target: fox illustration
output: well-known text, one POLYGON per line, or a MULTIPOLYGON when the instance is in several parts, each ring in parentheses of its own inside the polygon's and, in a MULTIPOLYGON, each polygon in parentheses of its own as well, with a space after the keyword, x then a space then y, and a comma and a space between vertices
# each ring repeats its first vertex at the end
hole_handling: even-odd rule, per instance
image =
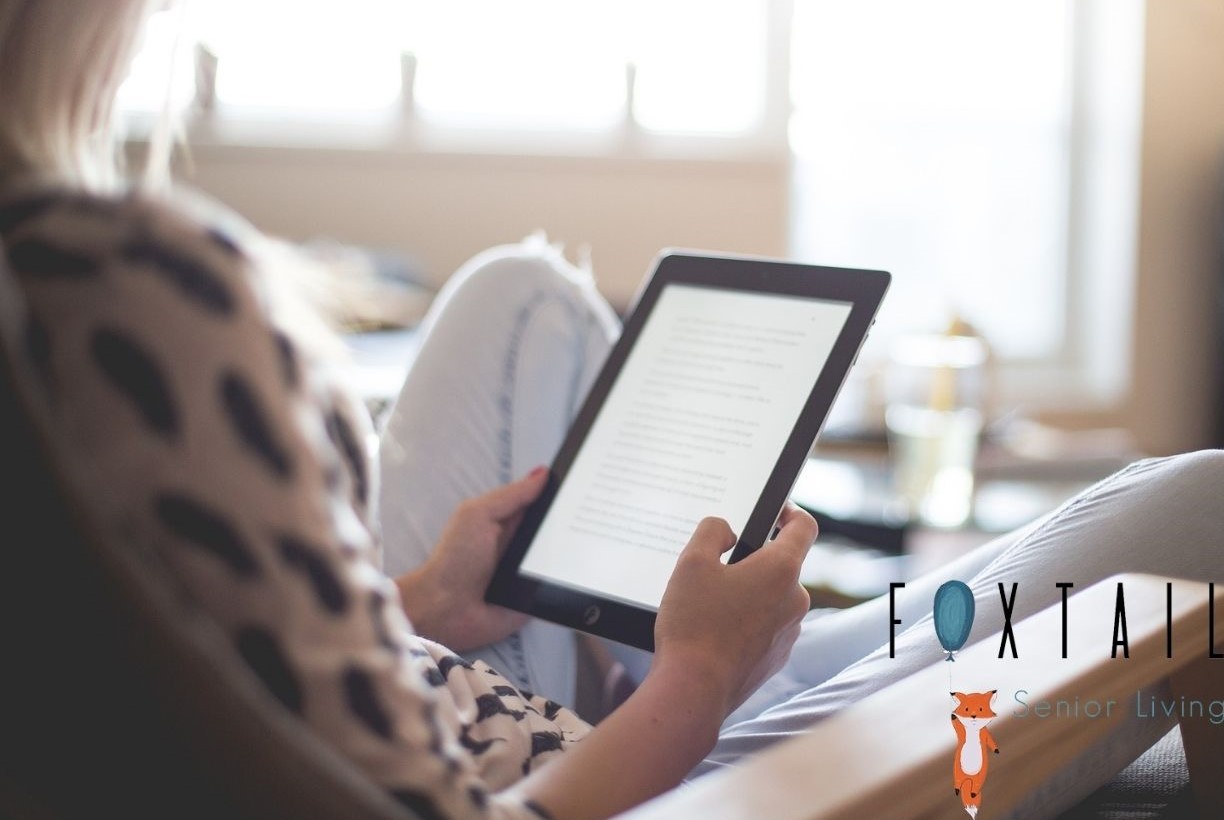
POLYGON ((966 812, 975 819, 980 808, 982 791, 987 774, 988 764, 987 751, 999 754, 999 747, 986 727, 996 715, 990 704, 998 690, 981 693, 950 693, 958 702, 951 714, 952 724, 958 739, 953 765, 953 787, 956 794, 960 797, 966 812))

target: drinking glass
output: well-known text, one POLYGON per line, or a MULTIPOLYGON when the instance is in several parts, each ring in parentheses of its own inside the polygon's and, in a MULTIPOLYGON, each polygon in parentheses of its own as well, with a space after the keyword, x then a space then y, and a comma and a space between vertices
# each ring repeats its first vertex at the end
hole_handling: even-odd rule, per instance
POLYGON ((980 338, 960 335, 911 335, 900 338, 892 349, 886 376, 886 423, 896 491, 911 516, 931 526, 951 528, 963 525, 971 514, 974 483, 974 466, 983 422, 982 403, 987 348, 980 338))

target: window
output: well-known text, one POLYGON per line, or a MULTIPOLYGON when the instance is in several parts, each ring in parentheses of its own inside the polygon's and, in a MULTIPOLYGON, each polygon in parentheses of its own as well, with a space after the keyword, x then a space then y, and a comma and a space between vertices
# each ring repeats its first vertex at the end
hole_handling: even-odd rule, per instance
MULTIPOLYGON (((767 126, 770 13, 779 0, 730 0, 714 5, 695 0, 627 0, 575 3, 565 0, 474 0, 452 3, 399 0, 209 0, 159 14, 121 98, 128 111, 156 112, 166 97, 166 62, 178 36, 187 31, 216 58, 215 109, 222 119, 277 117, 348 118, 406 113, 425 126, 513 131, 610 131, 629 123, 645 132, 730 137, 755 134, 767 126)), ((183 109, 192 99, 194 68, 181 55, 171 82, 173 105, 183 109)))
POLYGON ((448 3, 411 0, 189 0, 158 16, 122 97, 128 111, 157 111, 167 97, 179 108, 198 100, 188 121, 192 143, 347 146, 384 151, 559 155, 673 160, 691 157, 760 161, 781 181, 789 170, 792 182, 790 253, 809 262, 890 269, 896 278, 863 362, 880 361, 890 341, 906 331, 940 329, 955 312, 978 328, 994 347, 1010 397, 1069 406, 1108 405, 1127 389, 1137 186, 1143 11, 1142 0, 1032 0, 1026 3, 984 3, 979 0, 725 0, 716 4, 694 0, 468 0, 448 3), (191 43, 179 43, 175 72, 163 70, 185 31, 215 57, 215 83, 193 63, 191 43))
POLYGON ((386 109, 397 105, 401 88, 398 35, 391 13, 396 4, 378 0, 346 0, 342 2, 303 2, 292 0, 208 0, 194 4, 194 26, 203 45, 217 56, 216 101, 227 109, 267 110, 330 111, 342 115, 353 111, 386 109))
POLYGON ((1074 402, 1107 401, 1124 389, 1134 229, 1142 3, 1092 0, 1035 0, 1024 4, 939 0, 918 4, 900 0, 796 0, 794 23, 791 144, 795 158, 792 248, 797 256, 832 264, 890 269, 895 278, 867 355, 880 359, 890 341, 908 330, 940 330, 955 313, 984 333, 1004 367, 1016 397, 1048 399, 1065 387, 1074 402))

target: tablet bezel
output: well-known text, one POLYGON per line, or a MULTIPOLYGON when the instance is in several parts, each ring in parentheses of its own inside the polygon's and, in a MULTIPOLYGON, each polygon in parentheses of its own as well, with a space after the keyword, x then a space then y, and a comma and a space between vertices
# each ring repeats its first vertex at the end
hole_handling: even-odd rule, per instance
POLYGON ((891 279, 885 271, 825 267, 771 259, 668 250, 657 258, 654 271, 640 292, 621 332, 555 457, 546 484, 537 500, 528 508, 499 563, 485 595, 486 601, 653 652, 656 610, 518 573, 520 564, 661 293, 665 286, 674 284, 786 295, 848 303, 852 307, 730 557, 734 563, 765 543, 868 332, 891 279))

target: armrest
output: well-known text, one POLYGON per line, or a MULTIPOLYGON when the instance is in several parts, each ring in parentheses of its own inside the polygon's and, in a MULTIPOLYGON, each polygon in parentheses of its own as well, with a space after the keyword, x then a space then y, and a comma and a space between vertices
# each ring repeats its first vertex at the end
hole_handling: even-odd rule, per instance
MULTIPOLYGON (((1058 604, 1014 626, 1019 659, 998 659, 1002 632, 958 653, 955 665, 939 662, 867 698, 792 740, 784 741, 735 768, 711 774, 648 803, 627 815, 635 820, 661 820, 674 817, 795 819, 828 818, 966 816, 951 790, 956 737, 948 722, 952 707, 948 684, 951 667, 956 691, 999 691, 990 730, 1002 752, 992 765, 985 806, 990 816, 1008 816, 1024 798, 1072 759, 1109 736, 1126 716, 1134 716, 1138 691, 1169 686, 1164 700, 1224 700, 1224 659, 1209 657, 1209 634, 1213 634, 1217 654, 1224 645, 1224 623, 1212 632, 1209 614, 1224 622, 1224 588, 1216 589, 1212 605, 1207 584, 1172 581, 1172 659, 1166 657, 1166 579, 1136 574, 1110 578, 1068 598, 1067 658, 1062 658, 1063 612, 1058 604), (1020 716, 1017 692, 1032 706, 1040 701, 1100 704, 1097 717, 1020 716), (1129 658, 1111 658, 1118 584, 1124 585, 1129 658), (1116 704, 1106 715, 1105 704, 1112 699, 1116 704)), ((1182 721, 1192 787, 1203 809, 1218 813, 1224 802, 1224 726, 1210 724, 1203 716, 1182 721)), ((1168 730, 1176 715, 1150 717, 1168 730)))

